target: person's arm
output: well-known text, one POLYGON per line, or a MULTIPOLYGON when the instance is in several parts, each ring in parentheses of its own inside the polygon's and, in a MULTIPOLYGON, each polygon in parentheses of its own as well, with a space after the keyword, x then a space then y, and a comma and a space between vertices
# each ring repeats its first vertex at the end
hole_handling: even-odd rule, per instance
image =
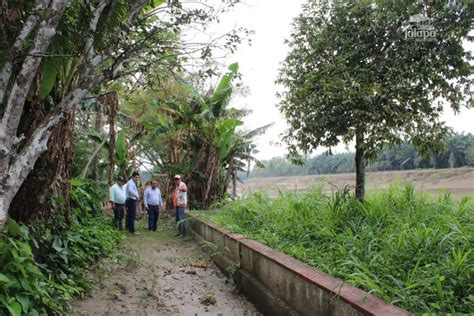
POLYGON ((126 200, 130 195, 129 183, 128 181, 125 185, 125 190, 126 200))
POLYGON ((134 191, 133 193, 136 199, 139 200, 139 196, 137 184, 134 182, 134 187, 133 191, 134 191))
MULTIPOLYGON (((178 191, 185 192, 187 192, 187 187, 185 183, 183 182, 181 182, 178 188, 178 191)), ((180 205, 178 200, 179 207, 184 207, 185 209, 187 201, 187 196, 185 202, 186 203, 181 203, 180 205)))
POLYGON ((137 199, 138 198, 138 194, 136 185, 134 181, 130 179, 127 185, 127 197, 133 198, 137 199))
POLYGON ((113 187, 112 185, 109 189, 109 201, 111 202, 113 209, 115 206, 115 199, 113 187))

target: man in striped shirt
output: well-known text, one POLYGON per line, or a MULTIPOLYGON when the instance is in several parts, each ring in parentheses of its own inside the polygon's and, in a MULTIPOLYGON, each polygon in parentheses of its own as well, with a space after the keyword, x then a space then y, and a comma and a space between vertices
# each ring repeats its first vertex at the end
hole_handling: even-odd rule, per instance
POLYGON ((139 200, 138 186, 137 184, 140 177, 138 172, 133 172, 132 176, 127 183, 126 188, 126 196, 127 218, 127 222, 126 220, 127 227, 130 233, 134 235, 140 235, 135 229, 135 220, 137 208, 138 198, 139 200))
POLYGON ((148 212, 148 229, 151 231, 157 231, 157 222, 159 215, 159 211, 163 204, 160 190, 157 186, 157 181, 151 181, 151 186, 147 187, 144 193, 144 204, 145 208, 148 212))

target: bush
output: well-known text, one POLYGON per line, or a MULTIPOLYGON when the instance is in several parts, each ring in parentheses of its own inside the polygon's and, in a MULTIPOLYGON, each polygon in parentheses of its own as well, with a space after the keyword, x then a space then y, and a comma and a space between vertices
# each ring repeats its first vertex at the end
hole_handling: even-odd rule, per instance
POLYGON ((436 198, 423 194, 415 194, 413 185, 405 188, 392 187, 388 190, 370 194, 364 204, 357 201, 347 189, 330 196, 318 189, 302 195, 291 193, 281 193, 277 198, 271 198, 264 193, 259 192, 240 200, 216 206, 216 211, 208 216, 217 223, 292 256, 400 307, 413 312, 459 312, 468 313, 474 311, 474 284, 473 280, 474 256, 472 244, 474 233, 474 203, 467 197, 455 202, 447 193, 436 198))
POLYGON ((76 182, 73 186, 72 196, 79 207, 75 208, 71 219, 57 215, 53 218, 38 222, 29 227, 21 225, 10 219, 5 229, 0 232, 0 314, 20 315, 63 314, 67 311, 67 302, 84 293, 92 283, 86 276, 89 267, 98 260, 108 256, 124 236, 112 226, 109 219, 100 215, 100 201, 97 196, 103 193, 90 182, 76 182))

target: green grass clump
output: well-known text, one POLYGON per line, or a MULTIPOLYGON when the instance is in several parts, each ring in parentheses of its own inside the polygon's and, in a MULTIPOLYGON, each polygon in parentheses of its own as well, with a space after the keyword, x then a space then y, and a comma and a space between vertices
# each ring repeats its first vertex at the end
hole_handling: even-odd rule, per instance
POLYGON ((357 201, 347 189, 328 195, 317 189, 304 194, 290 193, 281 193, 274 199, 261 191, 242 199, 216 206, 214 211, 208 215, 212 220, 233 231, 247 236, 294 257, 402 308, 417 313, 443 313, 447 312, 468 313, 474 311, 474 256, 473 247, 474 227, 473 223, 474 203, 468 196, 458 201, 453 201, 448 193, 435 198, 425 194, 415 193, 412 184, 404 188, 392 187, 387 190, 369 194, 363 204, 357 201))

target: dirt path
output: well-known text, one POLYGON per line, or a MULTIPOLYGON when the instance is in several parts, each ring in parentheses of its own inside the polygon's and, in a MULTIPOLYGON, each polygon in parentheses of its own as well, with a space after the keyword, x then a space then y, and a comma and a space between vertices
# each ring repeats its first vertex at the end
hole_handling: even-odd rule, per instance
POLYGON ((127 237, 121 247, 121 253, 115 263, 111 262, 104 268, 98 270, 97 277, 99 288, 88 298, 73 303, 74 315, 228 315, 259 315, 255 307, 239 294, 232 283, 208 260, 208 256, 200 250, 199 246, 189 238, 174 237, 175 230, 172 223, 159 222, 159 232, 147 232, 142 221, 139 225, 141 236, 127 237))

